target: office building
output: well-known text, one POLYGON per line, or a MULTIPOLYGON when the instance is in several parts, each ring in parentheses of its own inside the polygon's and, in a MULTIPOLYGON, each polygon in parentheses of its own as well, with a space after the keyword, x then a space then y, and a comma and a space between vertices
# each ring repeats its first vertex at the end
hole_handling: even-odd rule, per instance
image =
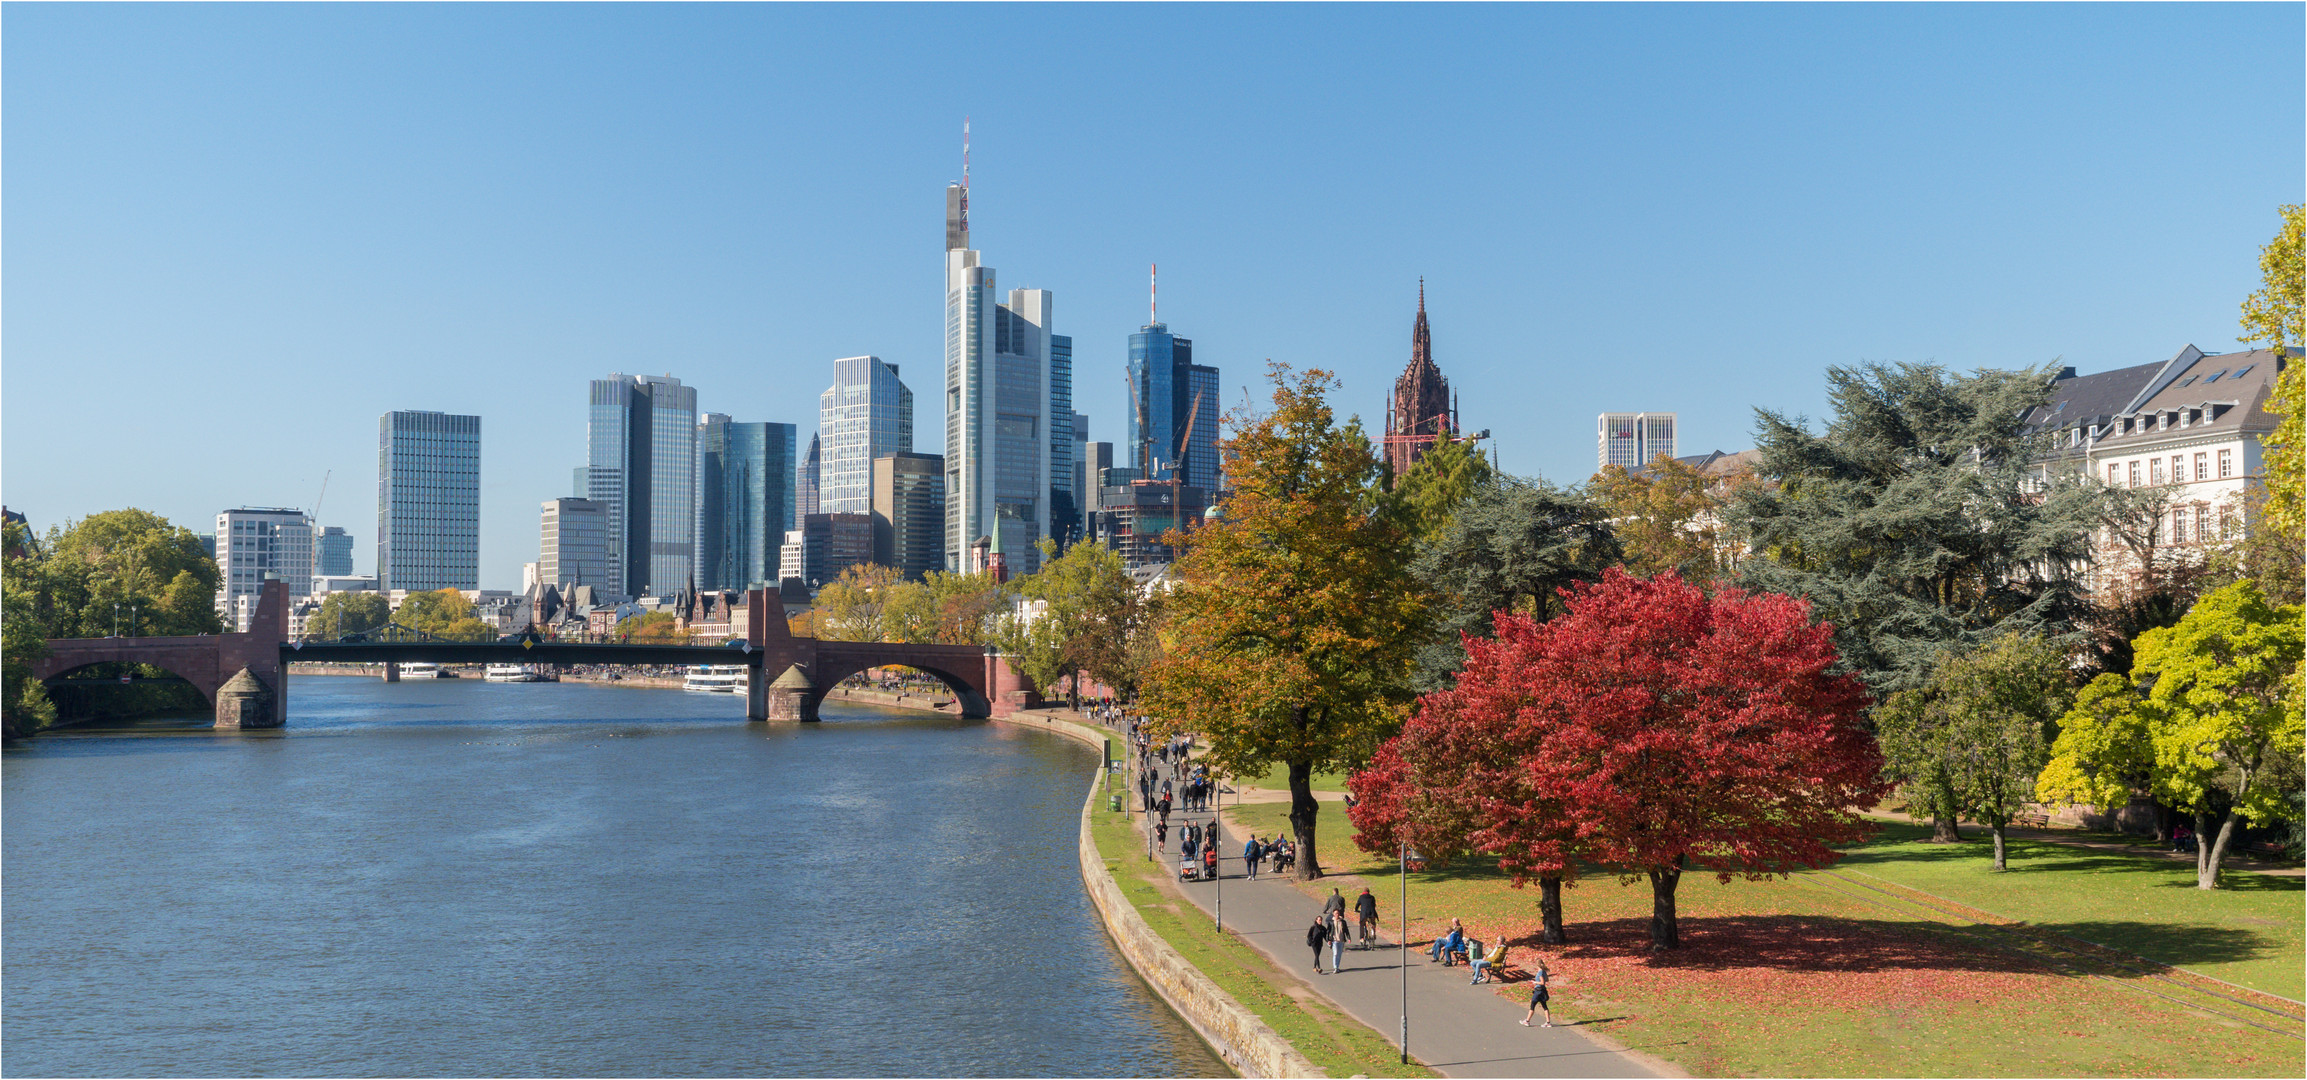
POLYGON ((1069 449, 1070 475, 1059 478, 1067 481, 1067 493, 1072 512, 1067 535, 1060 540, 1061 549, 1087 538, 1089 534, 1089 522, 1095 508, 1094 493, 1091 489, 1091 466, 1089 462, 1088 419, 1084 414, 1073 413, 1071 417, 1071 445, 1069 449))
POLYGON ((1056 542, 1060 550, 1070 545, 1080 532, 1082 506, 1074 498, 1074 463, 1077 459, 1073 426, 1076 416, 1072 409, 1072 349, 1070 335, 1050 335, 1048 376, 1049 452, 1048 536, 1056 542))
POLYGON ((741 590, 753 587, 776 587, 781 575, 781 542, 796 522, 796 427, 787 423, 733 422, 722 414, 708 414, 699 430, 699 508, 697 582, 699 590, 741 590))
POLYGON ((326 528, 316 537, 315 572, 320 575, 351 575, 353 571, 353 538, 344 528, 332 526, 326 528))
POLYGON ((285 508, 234 508, 218 514, 216 521, 216 555, 220 583, 214 605, 230 631, 245 632, 266 580, 282 580, 291 598, 310 595, 313 578, 314 531, 312 518, 302 510, 285 508))
POLYGON ((1455 403, 1447 381, 1434 362, 1422 278, 1417 311, 1413 327, 1412 358, 1397 380, 1388 404, 1383 453, 1392 477, 1402 476, 1434 443, 1459 431, 1455 403))
POLYGON ((558 498, 542 502, 540 555, 537 565, 537 583, 562 588, 577 585, 603 587, 614 579, 615 569, 609 553, 610 521, 605 504, 590 499, 558 498))
POLYGON ((1153 322, 1129 337, 1128 375, 1132 401, 1128 431, 1130 462, 1143 476, 1211 488, 1217 486, 1218 457, 1217 446, 1219 401, 1217 368, 1193 364, 1193 341, 1173 335, 1163 323, 1153 322))
POLYGON ((1676 457, 1676 413, 1644 413, 1603 413, 1598 416, 1598 469, 1613 465, 1633 469, 1645 466, 1660 456, 1676 457))
POLYGON ((1052 333, 1053 294, 1045 290, 1012 289, 1000 303, 995 274, 969 246, 966 173, 963 183, 949 188, 947 197, 945 403, 946 524, 944 546, 947 569, 977 571, 978 551, 1003 555, 1010 573, 1031 573, 1039 566, 1038 540, 1050 534, 1054 511, 1052 460, 1058 446, 1071 447, 1070 339, 1052 333))
POLYGON ((886 364, 873 355, 836 359, 834 384, 821 394, 819 436, 822 448, 819 470, 818 513, 869 513, 871 509, 873 462, 884 455, 911 451, 913 442, 913 393, 899 378, 897 365, 886 364))
POLYGON ((886 454, 872 462, 871 505, 874 533, 873 562, 900 570, 908 580, 921 580, 927 572, 945 567, 943 542, 944 530, 945 477, 942 456, 911 453, 886 454))
POLYGON ((797 469, 795 491, 795 524, 807 516, 821 512, 822 481, 822 434, 813 432, 809 446, 797 469))
POLYGON ((833 581, 849 566, 874 563, 874 523, 872 514, 807 514, 798 528, 787 533, 781 552, 781 561, 787 564, 783 577, 798 578, 813 590, 833 581))
POLYGON ((694 582, 697 525, 696 392, 676 378, 614 374, 591 383, 586 480, 590 499, 605 505, 613 583, 601 593, 623 597, 672 596, 694 582))
POLYGON ((478 588, 477 549, 481 418, 430 411, 393 411, 381 416, 378 500, 377 576, 380 590, 432 591, 447 588, 478 588))
POLYGON ((1113 467, 1113 444, 1109 442, 1078 443, 1083 449, 1083 459, 1078 464, 1084 512, 1084 540, 1099 541, 1100 537, 1097 527, 1097 511, 1101 508, 1099 495, 1105 473, 1113 467))

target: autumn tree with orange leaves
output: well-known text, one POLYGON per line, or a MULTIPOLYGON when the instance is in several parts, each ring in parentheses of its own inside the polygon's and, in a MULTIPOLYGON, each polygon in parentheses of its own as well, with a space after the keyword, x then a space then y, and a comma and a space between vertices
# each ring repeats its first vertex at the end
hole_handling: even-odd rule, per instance
POLYGON ((1572 874, 1580 861, 1616 872, 1625 884, 1647 877, 1653 889, 1652 949, 1678 948, 1675 889, 1687 869, 1753 880, 1833 863, 1838 847, 1869 834, 1856 812, 1884 795, 1879 752, 1861 722, 1869 698, 1857 678, 1837 673, 1831 626, 1811 623, 1806 602, 1788 596, 1724 589, 1711 596, 1670 572, 1646 581, 1612 568, 1600 583, 1567 589, 1567 613, 1541 625, 1522 613, 1499 613, 1495 640, 1467 639, 1468 662, 1454 687, 1425 695, 1404 731, 1379 751, 1372 768, 1353 778, 1355 823, 1380 850, 1401 839, 1496 854, 1516 881, 1572 874))

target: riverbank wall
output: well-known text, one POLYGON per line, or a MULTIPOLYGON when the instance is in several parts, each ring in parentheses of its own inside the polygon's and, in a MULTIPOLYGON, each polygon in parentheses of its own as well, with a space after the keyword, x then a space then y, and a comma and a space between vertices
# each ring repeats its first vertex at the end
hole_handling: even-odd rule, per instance
MULTIPOLYGON (((1239 1074, 1246 1077, 1324 1077, 1328 1075, 1248 1008, 1239 1003, 1162 938, 1145 922, 1114 880, 1094 841, 1093 820, 1105 795, 1105 777, 1101 774, 1089 790, 1080 818, 1077 855, 1086 890, 1118 949, 1145 981, 1239 1074)), ((1102 728, 1057 717, 1043 710, 1025 710, 992 722, 1044 730, 1101 748, 1116 736, 1102 728)))

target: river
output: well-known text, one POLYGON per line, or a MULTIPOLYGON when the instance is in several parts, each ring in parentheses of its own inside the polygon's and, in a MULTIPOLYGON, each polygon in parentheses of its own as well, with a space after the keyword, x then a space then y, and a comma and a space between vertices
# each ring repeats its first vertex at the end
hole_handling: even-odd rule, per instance
POLYGON ((1027 729, 828 701, 820 725, 747 725, 741 697, 556 684, 295 677, 287 729, 219 734, 186 719, 49 733, 0 754, 5 1013, 0 1069, 9 1075, 895 1075, 1228 1075, 1223 1064, 1134 974, 1108 941, 1082 887, 1075 854, 1080 806, 1099 759, 1092 748, 1027 729))

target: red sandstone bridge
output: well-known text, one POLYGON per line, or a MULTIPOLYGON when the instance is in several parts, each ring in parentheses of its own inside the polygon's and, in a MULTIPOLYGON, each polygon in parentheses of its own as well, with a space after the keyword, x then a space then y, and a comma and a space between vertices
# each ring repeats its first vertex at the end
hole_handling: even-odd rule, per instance
POLYGON ((266 585, 248 632, 188 637, 147 637, 49 640, 50 655, 34 665, 33 675, 47 684, 97 663, 137 663, 160 667, 198 688, 212 707, 218 728, 278 727, 286 721, 289 662, 592 665, 740 665, 749 669, 746 719, 815 721, 825 694, 846 677, 876 667, 907 666, 936 677, 954 692, 964 718, 1010 713, 1032 697, 1031 684, 984 647, 828 641, 791 637, 773 593, 758 588, 747 593, 748 611, 772 614, 749 619, 746 640, 719 646, 647 644, 570 643, 522 638, 491 642, 405 641, 311 643, 288 640, 285 586, 272 581, 266 585))

